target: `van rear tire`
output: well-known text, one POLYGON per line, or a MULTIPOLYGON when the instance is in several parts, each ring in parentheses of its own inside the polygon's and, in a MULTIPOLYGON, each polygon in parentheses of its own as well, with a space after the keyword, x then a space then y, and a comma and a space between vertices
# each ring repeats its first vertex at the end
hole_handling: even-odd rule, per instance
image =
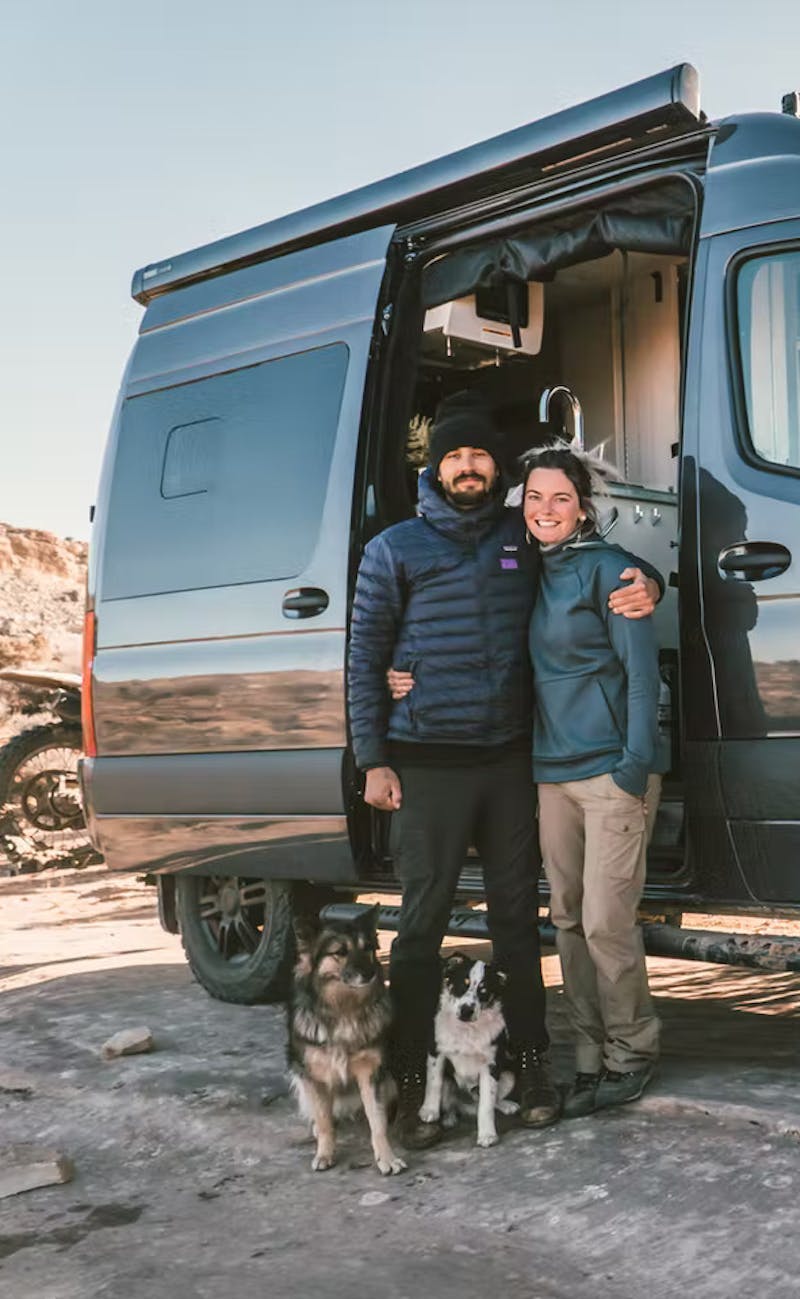
POLYGON ((295 949, 292 919, 292 888, 286 881, 210 876, 180 875, 176 878, 177 915, 182 946, 194 978, 214 998, 227 1002, 250 1005, 283 1001, 287 994, 295 949))

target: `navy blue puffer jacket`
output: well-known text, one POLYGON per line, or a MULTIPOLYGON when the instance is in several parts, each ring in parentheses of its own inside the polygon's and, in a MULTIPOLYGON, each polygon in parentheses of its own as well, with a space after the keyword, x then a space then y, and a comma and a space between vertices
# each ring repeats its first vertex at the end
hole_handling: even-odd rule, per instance
POLYGON ((506 508, 497 496, 473 511, 457 511, 437 490, 429 469, 420 477, 419 516, 389 528, 367 544, 359 571, 352 614, 348 677, 349 715, 355 759, 361 769, 387 764, 387 739, 413 744, 502 745, 530 733, 532 705, 526 630, 536 594, 539 569, 538 548, 526 544, 520 511, 506 508), (406 699, 391 702, 384 675, 389 665, 414 672, 415 686, 406 699))

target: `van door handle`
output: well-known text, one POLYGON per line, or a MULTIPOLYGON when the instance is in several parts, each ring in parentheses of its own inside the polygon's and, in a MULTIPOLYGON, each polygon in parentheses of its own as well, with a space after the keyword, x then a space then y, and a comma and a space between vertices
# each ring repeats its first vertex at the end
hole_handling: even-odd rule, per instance
POLYGON ((780 543, 758 542, 744 542, 726 548, 721 551, 718 558, 718 569, 724 580, 737 579, 752 581, 764 580, 778 576, 788 568, 792 560, 791 552, 780 543))
POLYGON ((329 596, 324 590, 317 588, 297 588, 286 593, 283 599, 282 606, 283 615, 288 618, 298 619, 313 617, 325 611, 329 603, 329 596))

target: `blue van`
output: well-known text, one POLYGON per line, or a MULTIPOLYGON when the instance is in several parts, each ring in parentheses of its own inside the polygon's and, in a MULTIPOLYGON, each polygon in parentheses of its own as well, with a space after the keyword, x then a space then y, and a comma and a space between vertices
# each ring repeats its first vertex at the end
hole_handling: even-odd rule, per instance
MULTIPOLYGON (((366 540, 413 511, 424 428, 442 394, 480 387, 518 451, 562 429, 605 451, 626 474, 608 512, 614 540, 655 564, 669 582, 656 616, 661 647, 663 740, 672 761, 650 850, 647 905, 662 917, 695 911, 800 913, 800 123, 795 95, 782 111, 709 122, 700 110, 697 73, 686 64, 324 204, 151 265, 134 274, 133 295, 145 312, 124 378, 102 470, 91 548, 85 649, 83 782, 92 837, 112 870, 149 871, 158 883, 162 922, 181 936, 192 970, 211 993, 234 1001, 279 996, 291 952, 292 911, 360 892, 396 893, 384 817, 364 806, 348 746, 344 664, 354 575, 366 540)), ((469 856, 461 880, 463 897, 481 896, 480 861, 469 856)))

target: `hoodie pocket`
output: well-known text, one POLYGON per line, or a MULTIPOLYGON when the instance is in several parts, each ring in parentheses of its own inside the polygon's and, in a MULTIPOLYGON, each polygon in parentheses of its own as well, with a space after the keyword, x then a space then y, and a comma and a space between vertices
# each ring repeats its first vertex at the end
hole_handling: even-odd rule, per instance
POLYGON ((609 680, 598 676, 594 679, 603 697, 612 723, 621 742, 624 742, 626 730, 626 718, 627 704, 625 683, 617 679, 609 680))
POLYGON ((536 757, 543 760, 569 761, 591 754, 620 751, 623 746, 622 733, 599 679, 594 675, 535 682, 536 702, 535 706, 534 751, 536 757))
POLYGON ((421 687, 419 677, 419 663, 416 658, 400 653, 393 657, 392 666, 400 671, 411 673, 414 679, 414 684, 410 692, 401 698, 392 701, 390 718, 392 730, 405 734, 412 734, 416 732, 417 724, 417 710, 421 687))

